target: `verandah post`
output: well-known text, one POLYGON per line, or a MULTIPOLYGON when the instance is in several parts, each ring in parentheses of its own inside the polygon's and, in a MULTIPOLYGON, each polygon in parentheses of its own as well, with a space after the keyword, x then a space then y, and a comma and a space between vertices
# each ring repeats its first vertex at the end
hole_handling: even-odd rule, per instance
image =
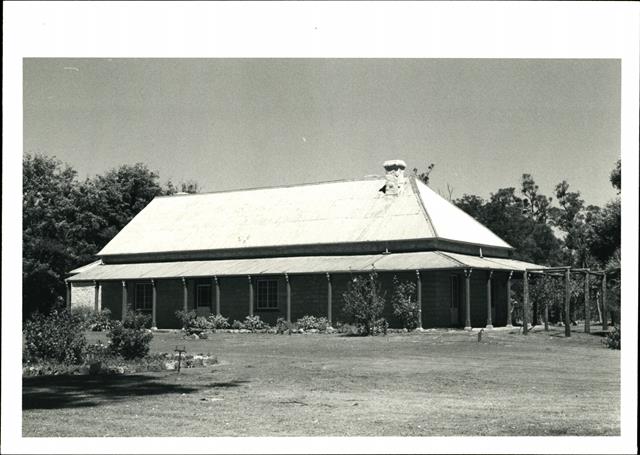
POLYGON ((157 330, 156 314, 157 314, 157 297, 156 280, 152 278, 151 282, 152 288, 152 328, 153 330, 157 330))
POLYGON ((492 299, 491 290, 492 280, 492 276, 493 272, 491 269, 488 273, 488 277, 486 287, 487 285, 487 316, 486 329, 493 329, 492 320, 492 305, 491 307, 492 299))
POLYGON ((220 316, 221 315, 220 308, 220 288, 219 281, 217 276, 214 276, 215 292, 215 309, 216 315, 220 316))
POLYGON ((526 335, 528 334, 528 312, 529 290, 528 273, 526 268, 523 273, 523 334, 526 335))
POLYGON ((125 280, 122 280, 122 293, 121 312, 122 310, 121 320, 124 322, 126 318, 128 308, 127 301, 127 284, 125 280))
POLYGON ((416 278, 417 276, 416 289, 417 289, 416 294, 418 310, 418 325, 417 330, 423 330, 422 309, 422 284, 420 271, 416 269, 416 278))
POLYGON ((248 275, 249 296, 249 316, 253 317, 254 299, 254 293, 252 279, 251 275, 248 275))
POLYGON ((286 312, 287 322, 291 324, 291 286, 289 276, 286 272, 285 274, 286 288, 287 297, 286 298, 286 312))
POLYGON ((101 287, 99 281, 94 281, 94 311, 97 312, 101 311, 100 293, 101 287))
POLYGON ((565 300, 564 304, 565 320, 565 336, 570 338, 571 334, 571 330, 570 323, 571 325, 570 314, 570 302, 571 292, 570 287, 571 279, 570 274, 571 272, 569 267, 565 271, 565 300))
POLYGON ((331 277, 329 273, 327 271, 326 275, 327 281, 327 314, 328 324, 331 328, 332 324, 332 288, 331 277))
POLYGON ((512 328, 512 317, 511 294, 511 282, 513 274, 513 271, 510 271, 508 276, 507 283, 507 312, 506 327, 508 328, 512 328))
POLYGON ((586 271, 584 281, 584 316, 585 320, 584 325, 584 329, 585 333, 590 333, 590 321, 591 317, 590 312, 590 288, 589 283, 590 275, 589 271, 586 271))
POLYGON ((470 316, 470 277, 473 269, 464 269, 465 279, 465 325, 464 330, 472 330, 470 316))
POLYGON ((187 279, 183 277, 181 280, 182 280, 183 294, 183 311, 186 313, 188 310, 188 290, 186 280, 187 279))

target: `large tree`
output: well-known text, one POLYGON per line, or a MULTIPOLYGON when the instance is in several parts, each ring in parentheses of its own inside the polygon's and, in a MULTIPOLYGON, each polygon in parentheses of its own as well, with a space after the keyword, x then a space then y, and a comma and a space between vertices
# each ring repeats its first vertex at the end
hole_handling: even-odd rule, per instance
MULTIPOLYGON (((156 196, 175 193, 176 187, 171 185, 163 189, 158 182, 159 176, 144 164, 124 165, 83 181, 78 181, 76 171, 59 160, 41 155, 26 154, 23 161, 23 314, 27 317, 34 309, 46 310, 65 299, 64 278, 69 270, 95 260, 95 254, 156 196)), ((197 191, 198 183, 190 182, 180 187, 192 192, 197 191)))

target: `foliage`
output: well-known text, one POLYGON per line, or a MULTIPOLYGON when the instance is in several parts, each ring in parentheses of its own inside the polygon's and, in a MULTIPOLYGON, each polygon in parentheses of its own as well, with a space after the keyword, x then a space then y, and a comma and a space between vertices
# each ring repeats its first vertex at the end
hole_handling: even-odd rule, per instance
POLYGON ((618 192, 619 195, 621 191, 621 161, 619 158, 616 163, 615 167, 611 172, 610 177, 610 181, 612 185, 618 192))
POLYGON ((236 320, 235 319, 231 325, 231 328, 235 330, 242 330, 246 328, 243 322, 236 320))
POLYGON ((351 322, 362 326, 364 335, 368 335, 373 334, 376 322, 379 319, 384 307, 385 301, 385 297, 375 271, 371 271, 368 275, 360 275, 354 276, 343 295, 344 304, 343 310, 346 315, 351 318, 351 322))
POLYGON ((243 323, 244 328, 251 331, 251 332, 255 332, 259 330, 265 330, 269 328, 269 325, 262 321, 258 315, 252 316, 247 316, 243 323))
POLYGON ((197 314, 195 310, 183 311, 185 310, 179 310, 174 313, 176 317, 180 322, 183 329, 187 329, 193 326, 197 317, 197 314))
POLYGON ((413 169, 413 172, 419 180, 420 179, 425 185, 429 185, 430 177, 430 175, 433 170, 436 164, 432 163, 426 168, 428 169, 424 172, 421 172, 416 168, 413 169))
POLYGON ((552 227, 543 221, 547 219, 549 199, 537 193, 538 189, 530 175, 526 174, 523 177, 523 191, 525 199, 517 197, 515 188, 502 188, 491 194, 490 199, 486 201, 480 197, 466 194, 453 202, 458 207, 483 224, 504 240, 515 248, 518 258, 536 263, 554 265, 559 264, 560 242, 553 232, 552 227))
POLYGON ((111 311, 108 309, 104 309, 100 311, 95 311, 92 307, 81 306, 79 307, 72 307, 71 312, 81 320, 83 324, 83 328, 86 330, 97 331, 101 331, 108 330, 111 322, 111 311))
POLYGON ((402 321, 403 327, 412 330, 420 327, 420 307, 416 297, 416 284, 409 281, 405 281, 401 282, 395 275, 393 281, 393 285, 392 306, 394 315, 402 321))
POLYGON ((620 326, 615 326, 610 330, 608 332, 606 337, 603 341, 606 346, 610 349, 621 350, 621 330, 620 326))
POLYGON ((111 349, 116 355, 120 355, 125 359, 132 359, 144 357, 148 354, 150 347, 150 343, 153 337, 152 331, 145 329, 150 325, 151 319, 146 315, 129 312, 123 322, 118 321, 114 321, 107 335, 111 342, 111 349))
POLYGON ((305 331, 313 330, 317 330, 320 332, 325 332, 329 326, 327 318, 323 317, 317 317, 309 315, 306 315, 296 321, 296 327, 305 331))
POLYGON ((211 315, 207 318, 210 325, 210 328, 214 330, 219 329, 226 329, 230 326, 228 318, 221 315, 211 315))
POLYGON ((80 317, 67 310, 54 310, 47 314, 37 312, 32 315, 31 319, 27 320, 24 325, 24 356, 26 361, 55 361, 68 364, 77 364, 83 361, 87 343, 84 333, 83 321, 80 317))
POLYGON ((295 330, 296 326, 283 318, 278 318, 275 325, 276 333, 280 334, 289 333, 290 333, 295 330))

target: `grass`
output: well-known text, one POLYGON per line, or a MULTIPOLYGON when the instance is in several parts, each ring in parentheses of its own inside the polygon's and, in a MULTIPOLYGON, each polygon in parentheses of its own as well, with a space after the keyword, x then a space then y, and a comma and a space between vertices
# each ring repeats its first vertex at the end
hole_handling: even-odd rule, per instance
MULTIPOLYGON (((605 349, 599 336, 576 333, 564 339, 562 328, 552 328, 551 332, 535 331, 526 336, 504 330, 485 332, 481 343, 477 343, 477 333, 441 330, 365 338, 330 335, 213 334, 208 340, 185 340, 177 333, 159 333, 154 336, 152 352, 173 351, 176 345, 186 345, 187 352, 211 352, 221 363, 210 367, 149 373, 116 377, 67 376, 23 378, 23 436, 377 436, 530 435, 620 435, 620 351, 605 349)), ((105 339, 103 334, 89 334, 94 339, 105 339)))

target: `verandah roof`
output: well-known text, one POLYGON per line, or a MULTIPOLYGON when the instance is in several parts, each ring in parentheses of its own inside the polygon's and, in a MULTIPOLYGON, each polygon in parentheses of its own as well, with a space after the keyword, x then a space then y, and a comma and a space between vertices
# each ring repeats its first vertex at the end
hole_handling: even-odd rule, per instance
POLYGON ((341 273, 377 271, 431 270, 444 269, 463 269, 470 268, 491 270, 522 271, 526 268, 540 268, 540 265, 509 259, 489 258, 437 251, 398 253, 370 255, 286 257, 220 260, 165 262, 118 264, 108 264, 94 263, 92 267, 84 266, 73 271, 69 281, 94 281, 173 278, 188 277, 228 276, 278 274, 341 273))

